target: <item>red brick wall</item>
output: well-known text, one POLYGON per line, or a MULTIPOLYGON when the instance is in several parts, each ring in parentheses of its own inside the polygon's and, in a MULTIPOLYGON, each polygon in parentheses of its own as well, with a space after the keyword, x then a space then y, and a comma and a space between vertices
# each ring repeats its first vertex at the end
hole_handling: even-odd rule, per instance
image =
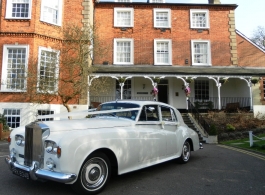
POLYGON ((134 64, 145 65, 154 65, 154 39, 172 39, 172 58, 173 65, 185 65, 185 59, 189 60, 189 66, 191 63, 191 40, 198 39, 207 40, 211 40, 211 45, 212 65, 226 66, 231 64, 230 58, 231 58, 229 42, 230 43, 228 25, 229 20, 228 16, 230 8, 219 9, 215 7, 204 6, 200 7, 189 6, 170 6, 164 5, 160 6, 148 5, 134 5, 134 27, 126 30, 128 31, 123 31, 119 28, 114 28, 114 7, 120 7, 120 5, 106 4, 108 5, 100 4, 95 4, 95 17, 94 19, 97 32, 102 47, 108 48, 108 52, 103 57, 98 55, 94 55, 94 64, 102 64, 103 61, 109 61, 110 64, 113 64, 113 38, 133 38, 134 42, 134 64), (199 33, 195 30, 190 29, 190 9, 209 9, 210 21, 210 29, 199 33), (166 30, 166 32, 161 32, 161 30, 153 28, 153 8, 171 8, 171 28, 166 30))
POLYGON ((246 39, 240 35, 238 34, 237 35, 238 56, 238 60, 239 66, 242 66, 247 67, 245 66, 252 67, 261 67, 265 68, 265 52, 262 51, 251 43, 246 39))
MULTIPOLYGON (((40 21, 41 0, 32 0, 32 11, 30 20, 17 20, 5 19, 6 9, 6 4, 7 0, 0 1, 1 5, 0 7, 1 11, 0 31, 1 35, 0 40, 0 80, 1 78, 2 72, 3 44, 9 44, 13 45, 16 43, 19 45, 29 45, 29 61, 38 59, 38 46, 49 47, 56 50, 60 44, 60 39, 62 39, 62 28, 66 27, 69 23, 73 23, 81 26, 83 17, 82 12, 83 8, 82 4, 83 0, 64 0, 63 5, 62 26, 58 26, 46 23, 40 21), (15 33, 21 33, 19 34, 13 34, 15 33)), ((1 92, 0 90, 0 98, 1 102, 28 102, 26 96, 21 93, 15 93, 1 92)), ((51 103, 59 103, 57 100, 51 103)), ((30 68, 37 69, 37 67, 29 67, 30 68)), ((30 66, 33 64, 28 64, 30 66)))

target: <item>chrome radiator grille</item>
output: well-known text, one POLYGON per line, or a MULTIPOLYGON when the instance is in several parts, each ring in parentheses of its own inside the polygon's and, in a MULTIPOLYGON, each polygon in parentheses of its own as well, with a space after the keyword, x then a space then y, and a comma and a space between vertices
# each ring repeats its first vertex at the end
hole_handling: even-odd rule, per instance
POLYGON ((25 139, 24 158, 24 165, 29 166, 31 166, 33 161, 38 161, 36 162, 43 163, 41 162, 43 154, 42 137, 42 130, 38 123, 31 123, 25 127, 25 139))

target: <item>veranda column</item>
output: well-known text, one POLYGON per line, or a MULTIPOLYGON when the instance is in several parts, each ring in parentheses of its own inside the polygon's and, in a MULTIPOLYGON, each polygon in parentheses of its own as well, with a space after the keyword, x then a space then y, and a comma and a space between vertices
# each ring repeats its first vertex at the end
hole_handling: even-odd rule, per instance
POLYGON ((250 77, 248 81, 246 78, 241 78, 243 77, 239 78, 247 82, 248 88, 249 86, 250 100, 250 110, 253 110, 253 105, 252 90, 252 86, 251 79, 250 77))
MULTIPOLYGON (((210 77, 208 78, 214 80, 218 89, 218 110, 221 110, 221 100, 220 93, 220 89, 222 85, 220 82, 220 77, 216 77, 218 78, 216 79, 212 77, 210 77)), ((228 79, 227 77, 226 79, 228 79)))
MULTIPOLYGON (((92 83, 92 82, 95 78, 99 78, 101 76, 88 76, 88 87, 90 87, 92 83)), ((90 103, 90 92, 88 88, 87 97, 87 105, 91 106, 90 103)))
POLYGON ((121 88, 121 101, 123 98, 123 92, 124 82, 122 82, 120 83, 119 84, 121 88))
MULTIPOLYGON (((187 83, 185 79, 181 77, 175 77, 182 80, 184 84, 185 88, 189 87, 189 83, 187 83)), ((190 109, 188 107, 188 102, 189 98, 190 97, 186 96, 186 110, 190 109)))

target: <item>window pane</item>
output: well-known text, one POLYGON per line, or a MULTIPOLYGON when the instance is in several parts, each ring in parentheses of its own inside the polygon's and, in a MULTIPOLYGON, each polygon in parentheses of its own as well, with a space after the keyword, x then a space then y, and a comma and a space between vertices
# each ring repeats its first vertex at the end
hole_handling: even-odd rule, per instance
POLYGON ((7 125, 12 128, 15 128, 20 126, 20 109, 4 109, 4 114, 7 121, 7 125))
POLYGON ((119 62, 131 62, 131 42, 127 41, 123 42, 120 41, 115 44, 117 44, 116 61, 119 62))
MULTIPOLYGON (((131 79, 127 79, 124 83, 123 90, 123 99, 131 99, 131 79)), ((121 97, 121 88, 118 81, 116 79, 116 99, 120 99, 121 97)))
POLYGON ((195 80, 195 99, 198 100, 208 100, 209 98, 209 81, 207 80, 195 80))
POLYGON ((131 12, 129 11, 118 11, 117 14, 117 25, 122 26, 130 26, 131 24, 131 12))
POLYGON ((167 27, 169 26, 168 19, 168 12, 157 12, 156 15, 156 26, 160 26, 167 27))
POLYGON ((192 23, 193 27, 206 27, 207 23, 206 22, 206 13, 193 13, 192 16, 192 23))
POLYGON ((157 42, 157 48, 156 48, 157 50, 156 51, 157 63, 169 63, 169 46, 168 42, 157 42))
POLYGON ((57 54, 58 53, 49 51, 41 50, 40 62, 40 69, 39 76, 40 74, 39 81, 39 90, 44 91, 55 91, 57 81, 56 83, 57 62, 58 64, 57 58, 57 54))
POLYGON ((59 0, 47 1, 47 0, 42 3, 45 3, 45 6, 43 6, 43 11, 42 9, 43 15, 43 19, 44 21, 56 24, 58 23, 59 4, 59 0))
POLYGON ((29 16, 29 0, 13 0, 12 3, 12 17, 23 18, 28 18, 29 16))
POLYGON ((193 48, 194 46, 194 63, 199 63, 208 64, 208 43, 194 43, 193 48))
MULTIPOLYGON (((50 115, 54 114, 54 111, 46 110, 38 110, 38 115, 41 115, 39 116, 44 115, 50 115)), ((53 118, 45 118, 41 119, 38 119, 38 121, 52 121, 55 119, 53 118)))
POLYGON ((8 49, 7 72, 7 89, 18 90, 24 90, 25 88, 26 74, 25 76, 26 61, 26 57, 25 52, 26 54, 26 49, 24 48, 16 48, 14 49, 8 49))

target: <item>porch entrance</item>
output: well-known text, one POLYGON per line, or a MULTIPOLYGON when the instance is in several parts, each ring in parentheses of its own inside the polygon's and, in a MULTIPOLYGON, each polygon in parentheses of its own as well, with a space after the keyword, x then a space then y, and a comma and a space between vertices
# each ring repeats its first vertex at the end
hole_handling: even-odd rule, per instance
POLYGON ((159 102, 168 103, 168 80, 161 80, 159 84, 158 85, 158 100, 159 102))

